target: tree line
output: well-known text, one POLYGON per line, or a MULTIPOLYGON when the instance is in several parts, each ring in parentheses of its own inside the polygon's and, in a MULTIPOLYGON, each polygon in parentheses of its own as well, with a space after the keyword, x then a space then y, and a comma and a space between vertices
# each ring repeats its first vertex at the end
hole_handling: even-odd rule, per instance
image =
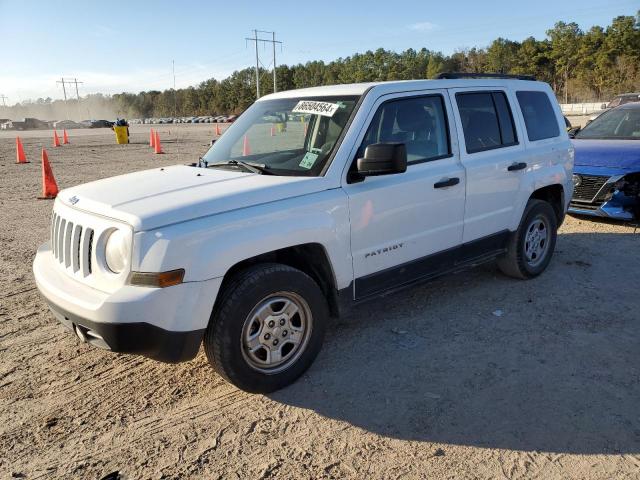
MULTIPOLYGON (((417 50, 409 49, 399 53, 383 49, 356 54, 329 62, 311 61, 304 64, 278 66, 276 73, 278 91, 323 85, 360 82, 433 78, 441 72, 466 72, 470 73, 491 72, 534 75, 537 79, 550 83, 561 103, 604 101, 621 92, 640 91, 640 10, 636 16, 618 16, 605 28, 597 25, 584 32, 576 23, 558 22, 546 32, 546 38, 540 40, 530 37, 520 42, 497 37, 487 48, 461 49, 448 56, 425 48, 417 50)), ((240 113, 255 100, 255 69, 247 68, 234 72, 224 80, 210 79, 188 88, 115 94, 111 96, 91 95, 75 102, 74 107, 82 113, 84 102, 101 105, 121 117, 160 117, 240 113)), ((271 93, 273 89, 271 71, 259 70, 261 94, 271 93)), ((31 104, 49 104, 53 106, 62 101, 39 100, 31 104)), ((16 111, 28 105, 23 104, 3 109, 16 111)), ((0 107, 0 117, 4 116, 0 107)))

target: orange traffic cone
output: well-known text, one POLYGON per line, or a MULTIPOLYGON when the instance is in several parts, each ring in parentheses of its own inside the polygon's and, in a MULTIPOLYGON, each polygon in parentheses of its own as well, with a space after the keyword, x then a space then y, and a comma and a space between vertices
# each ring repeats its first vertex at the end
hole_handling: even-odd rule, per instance
POLYGON ((43 147, 42 152, 42 179, 43 185, 42 196, 38 199, 54 199, 57 195, 59 190, 52 171, 51 167, 49 163, 48 156, 46 151, 43 147))
POLYGON ((154 153, 158 154, 162 154, 164 153, 162 149, 161 143, 158 131, 154 131, 154 153))
POLYGON ((155 141, 154 128, 150 129, 150 140, 149 145, 151 148, 155 148, 155 141))
POLYGON ((16 163, 20 164, 24 164, 29 163, 26 158, 26 157, 22 143, 19 137, 16 137, 16 163))
POLYGON ((54 131, 53 142, 53 146, 56 147, 57 147, 61 146, 59 138, 55 129, 54 131))
POLYGON ((218 123, 216 123, 215 134, 218 136, 222 135, 221 134, 221 132, 220 127, 218 123))
POLYGON ((70 144, 68 135, 65 128, 63 131, 63 144, 70 144))
POLYGON ((247 156, 251 155, 251 151, 248 139, 248 138, 245 134, 243 141, 243 150, 242 154, 243 156, 247 156))

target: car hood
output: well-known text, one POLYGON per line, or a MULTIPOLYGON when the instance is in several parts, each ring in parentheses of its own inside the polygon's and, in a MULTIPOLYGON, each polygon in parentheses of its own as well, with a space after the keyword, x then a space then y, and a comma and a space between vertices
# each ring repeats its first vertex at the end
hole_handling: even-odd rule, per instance
POLYGON ((326 190, 331 187, 325 177, 298 177, 265 175, 212 168, 208 169, 177 165, 122 175, 88 183, 67 189, 59 193, 57 201, 84 211, 123 221, 133 226, 135 231, 143 231, 206 216, 326 190))
POLYGON ((626 171, 640 171, 640 140, 607 140, 585 139, 574 139, 572 142, 575 148, 575 156, 574 165, 579 166, 605 167, 618 169, 626 171))

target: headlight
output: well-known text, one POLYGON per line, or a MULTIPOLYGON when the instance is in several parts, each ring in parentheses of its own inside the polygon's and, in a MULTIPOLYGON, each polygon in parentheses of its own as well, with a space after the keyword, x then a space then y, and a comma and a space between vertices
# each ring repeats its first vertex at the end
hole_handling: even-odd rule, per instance
POLYGON ((130 255, 130 246, 128 238, 124 231, 115 228, 109 235, 106 242, 105 251, 105 259, 107 267, 114 273, 119 274, 127 267, 130 255))

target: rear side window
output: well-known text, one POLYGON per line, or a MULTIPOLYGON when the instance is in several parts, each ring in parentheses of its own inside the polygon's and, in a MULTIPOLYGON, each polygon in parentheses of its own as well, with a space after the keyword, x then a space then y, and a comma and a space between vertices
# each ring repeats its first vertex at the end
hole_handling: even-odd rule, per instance
POLYGON ((488 92, 456 93, 456 100, 461 117, 467 153, 472 153, 514 145, 518 143, 513 121, 513 116, 504 92, 488 92))
POLYGON ((546 93, 534 91, 517 91, 516 95, 524 118, 527 131, 527 136, 530 141, 535 141, 559 136, 560 132, 555 113, 546 93))

